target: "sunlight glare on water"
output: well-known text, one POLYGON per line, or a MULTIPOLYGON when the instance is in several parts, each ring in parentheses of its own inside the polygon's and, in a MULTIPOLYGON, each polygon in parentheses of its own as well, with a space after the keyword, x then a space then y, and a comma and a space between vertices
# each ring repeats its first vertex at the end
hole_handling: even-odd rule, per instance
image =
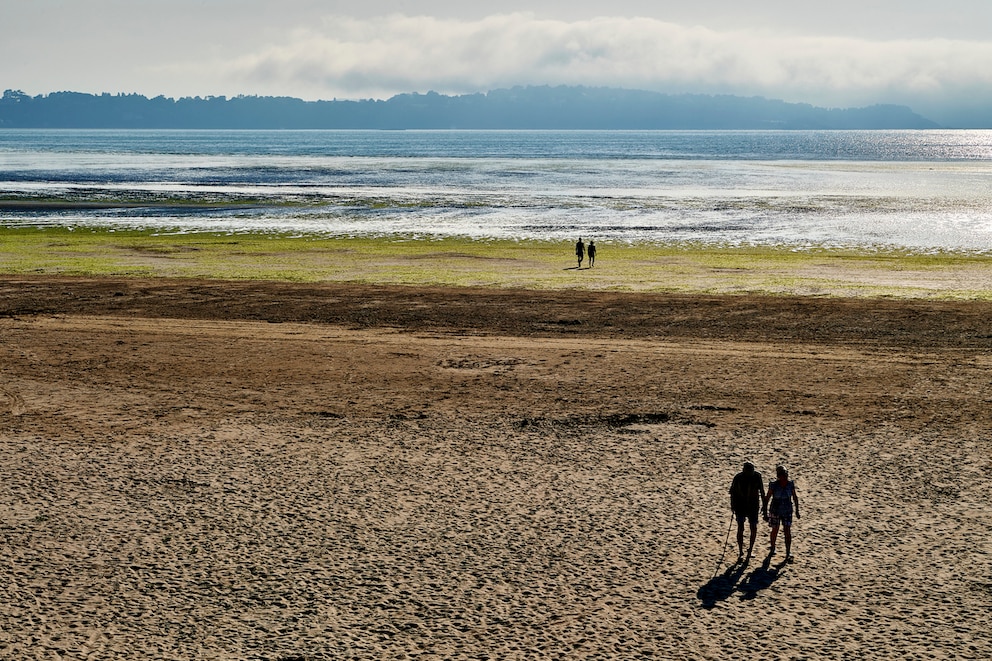
POLYGON ((72 131, 0 130, 0 200, 21 201, 0 208, 0 223, 9 226, 54 226, 140 228, 165 231, 268 232, 320 235, 395 235, 557 240, 591 235, 604 242, 741 244, 976 251, 987 252, 992 244, 992 131, 681 132, 405 131, 72 131), (95 199, 108 204, 98 209, 71 204, 95 199), (57 208, 22 203, 63 201, 57 208))

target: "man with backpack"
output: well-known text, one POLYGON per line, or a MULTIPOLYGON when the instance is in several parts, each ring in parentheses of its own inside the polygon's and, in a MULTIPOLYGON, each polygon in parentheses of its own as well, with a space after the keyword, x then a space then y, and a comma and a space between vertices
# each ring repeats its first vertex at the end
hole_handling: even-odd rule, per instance
POLYGON ((750 542, 747 553, 747 557, 751 556, 757 533, 759 506, 762 512, 767 512, 767 500, 761 475, 750 462, 744 462, 743 470, 734 477, 729 491, 731 499, 731 509, 737 519, 737 539, 739 551, 738 561, 742 560, 744 556, 743 540, 744 523, 746 519, 750 526, 750 542))

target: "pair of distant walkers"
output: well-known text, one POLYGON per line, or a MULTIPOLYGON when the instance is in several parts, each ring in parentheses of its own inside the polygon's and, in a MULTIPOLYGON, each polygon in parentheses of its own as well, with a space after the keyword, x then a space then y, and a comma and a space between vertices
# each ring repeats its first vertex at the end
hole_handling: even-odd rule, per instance
POLYGON ((787 469, 783 465, 776 466, 776 479, 771 481, 765 492, 761 475, 750 462, 745 462, 742 471, 734 477, 730 489, 731 509, 737 520, 737 540, 739 552, 738 560, 742 560, 744 556, 743 532, 745 520, 750 524, 750 542, 747 552, 747 557, 751 556, 757 533, 757 524, 759 508, 764 519, 771 526, 769 556, 775 555, 777 535, 781 526, 785 542, 786 561, 790 563, 793 559, 791 552, 793 514, 800 519, 799 502, 795 484, 789 477, 787 469))
POLYGON ((594 266, 596 254, 596 246, 591 239, 587 248, 584 244, 582 238, 580 238, 575 245, 575 253, 577 258, 578 266, 577 268, 581 268, 585 256, 588 255, 588 263, 590 269, 594 266))

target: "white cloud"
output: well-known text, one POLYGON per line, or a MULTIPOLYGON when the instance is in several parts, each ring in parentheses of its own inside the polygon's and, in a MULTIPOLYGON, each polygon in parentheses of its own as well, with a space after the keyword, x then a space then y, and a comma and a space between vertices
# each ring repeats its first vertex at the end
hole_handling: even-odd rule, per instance
POLYGON ((198 65, 186 73, 199 76, 212 69, 216 79, 264 93, 282 93, 313 98, 349 98, 384 97, 401 92, 433 90, 444 93, 463 93, 521 84, 574 84, 692 92, 753 94, 826 105, 898 102, 967 90, 988 92, 992 87, 992 43, 974 41, 914 40, 875 41, 846 37, 811 37, 756 31, 723 31, 679 25, 654 19, 604 18, 566 22, 519 13, 464 20, 396 15, 371 19, 329 17, 320 25, 296 31, 285 41, 233 59, 198 65))

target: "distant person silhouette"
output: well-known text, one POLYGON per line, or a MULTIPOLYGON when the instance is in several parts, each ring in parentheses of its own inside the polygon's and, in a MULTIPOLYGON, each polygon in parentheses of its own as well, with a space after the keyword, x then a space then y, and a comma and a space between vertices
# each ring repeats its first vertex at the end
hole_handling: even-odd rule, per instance
POLYGON ((581 238, 580 238, 575 245, 575 253, 577 258, 578 264, 577 268, 581 268, 582 263, 585 255, 585 246, 581 238))
POLYGON ((737 520, 737 540, 739 552, 738 561, 744 559, 743 536, 745 519, 750 524, 750 542, 747 553, 747 557, 751 556, 757 535, 759 504, 764 515, 767 511, 767 503, 766 496, 763 490, 763 481, 761 475, 750 462, 744 462, 742 471, 734 477, 729 491, 731 503, 731 509, 737 520))
POLYGON ((587 250, 588 258, 588 264, 591 269, 594 265, 596 253, 596 246, 592 240, 590 240, 587 250))
POLYGON ((791 532, 793 511, 796 517, 800 519, 799 502, 794 482, 788 479, 788 470, 780 464, 776 469, 777 479, 769 483, 766 499, 770 499, 769 514, 769 522, 771 526, 769 555, 775 555, 777 535, 780 525, 783 529, 786 548, 786 562, 792 562, 791 547, 792 537, 791 532))

